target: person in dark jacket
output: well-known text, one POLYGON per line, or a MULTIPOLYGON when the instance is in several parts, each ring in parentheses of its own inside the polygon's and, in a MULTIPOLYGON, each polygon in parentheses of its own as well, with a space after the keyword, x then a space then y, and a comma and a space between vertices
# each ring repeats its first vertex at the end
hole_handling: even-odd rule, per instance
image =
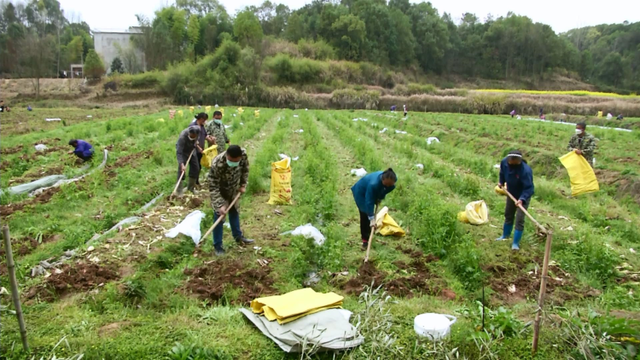
POLYGON ((91 160, 93 156, 94 152, 92 145, 87 142, 82 140, 71 139, 68 144, 74 147, 74 150, 70 151, 69 154, 73 153, 79 158, 86 162, 91 160))
MULTIPOLYGON (((202 113, 197 114, 195 119, 191 122, 190 126, 196 126, 200 128, 200 132, 198 138, 197 144, 197 148, 196 152, 198 164, 200 164, 202 159, 205 146, 205 140, 211 140, 212 138, 210 135, 209 137, 205 128, 205 123, 208 117, 206 113, 202 112, 202 113)), ((198 175, 196 179, 196 184, 200 185, 199 181, 199 177, 200 171, 198 171, 198 175)))
MULTIPOLYGON (((200 128, 196 126, 191 126, 182 131, 176 144, 176 154, 179 167, 178 168, 178 179, 180 179, 182 173, 186 171, 187 159, 189 159, 189 168, 187 189, 192 192, 194 191, 197 179, 200 169, 200 165, 197 157, 195 153, 189 158, 192 151, 196 149, 198 138, 200 134, 200 128)), ((179 194, 183 194, 184 188, 180 186, 179 194)))
POLYGON ((526 210, 534 193, 534 187, 532 170, 523 159, 521 151, 515 150, 509 153, 502 161, 500 165, 499 186, 510 193, 513 197, 517 199, 517 203, 513 202, 510 197, 506 197, 505 220, 503 227, 503 235, 495 240, 505 240, 510 237, 514 226, 514 215, 515 217, 515 230, 512 245, 512 250, 519 250, 519 244, 523 234, 525 219, 525 214, 517 205, 522 205, 526 210))
POLYGON ((368 174, 359 180, 351 189, 360 214, 360 226, 363 250, 366 250, 372 229, 375 225, 375 219, 374 206, 378 204, 385 198, 387 194, 394 190, 397 177, 393 170, 390 167, 389 169, 368 174))

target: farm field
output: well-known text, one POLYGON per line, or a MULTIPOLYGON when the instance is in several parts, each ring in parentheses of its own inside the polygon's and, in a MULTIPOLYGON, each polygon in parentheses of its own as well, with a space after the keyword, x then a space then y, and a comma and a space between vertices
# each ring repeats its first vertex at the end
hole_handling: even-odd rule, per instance
MULTIPOLYGON (((2 115, 0 185, 3 189, 54 174, 73 176, 86 172, 68 153, 68 139, 77 138, 91 142, 97 150, 93 168, 101 162, 103 149, 109 150, 105 167, 80 180, 35 197, 3 195, 0 199, 1 223, 9 225, 23 307, 32 355, 22 353, 17 321, 3 307, 0 355, 9 358, 96 358, 185 359, 408 358, 528 359, 571 358, 637 359, 640 340, 640 260, 636 251, 640 250, 640 129, 628 132, 590 127, 586 129, 600 140, 595 165, 601 191, 572 199, 569 178, 559 161, 574 130, 572 126, 515 119, 505 116, 410 112, 408 119, 391 112, 262 109, 257 119, 250 108, 234 117, 235 109, 227 106, 225 120, 232 143, 246 148, 252 166, 246 195, 240 200, 241 225, 247 237, 255 239, 257 248, 235 246, 227 228, 225 236, 226 257, 214 257, 211 237, 196 251, 192 240, 182 235, 172 240, 162 235, 196 208, 207 214, 201 225, 204 234, 214 220, 207 189, 176 199, 167 198, 175 184, 175 144, 178 134, 190 123, 191 117, 169 120, 168 110, 150 114, 135 110, 95 109, 87 119, 88 110, 71 108, 56 109, 57 117, 70 119, 63 122, 43 122, 44 112, 27 116, 18 111, 2 115), (344 308, 354 312, 353 321, 365 337, 364 345, 342 354, 285 354, 237 311, 259 296, 280 294, 305 287, 311 277, 314 290, 345 295, 344 308), (534 172, 535 194, 529 210, 537 220, 555 232, 538 355, 531 355, 532 323, 535 315, 545 241, 528 219, 520 252, 511 252, 509 242, 494 242, 501 232, 505 199, 494 192, 499 172, 494 167, 512 148, 521 150, 534 172), (363 167, 369 172, 392 167, 398 175, 397 188, 382 202, 408 235, 401 238, 375 236, 370 262, 363 265, 358 214, 350 189, 357 180, 349 171, 363 167), (280 159, 279 153, 299 158, 292 162, 293 206, 268 206, 271 163, 280 159), (458 318, 447 341, 436 344, 418 340, 413 329, 414 316, 428 312, 451 314, 458 318), (483 199, 489 207, 490 223, 480 227, 458 222, 457 215, 468 202, 483 199), (323 245, 282 233, 310 222, 328 238, 323 245), (54 262, 66 253, 71 257, 46 275, 32 276, 31 269, 43 261, 54 262), (139 221, 97 238, 123 219, 139 215, 139 221), (39 153, 33 145, 44 142, 50 149, 39 153), (153 206, 140 211, 147 202, 163 194, 153 206), (428 145, 427 137, 437 137, 441 142, 428 145)), ((0 283, 8 288, 5 249, 1 249, 0 283)), ((0 295, 1 304, 12 310, 10 296, 0 295)))

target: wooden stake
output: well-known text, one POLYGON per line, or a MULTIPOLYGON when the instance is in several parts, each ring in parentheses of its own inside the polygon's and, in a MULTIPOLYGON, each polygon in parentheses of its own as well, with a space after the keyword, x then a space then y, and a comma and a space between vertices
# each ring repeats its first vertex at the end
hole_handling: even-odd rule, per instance
MULTIPOLYGON (((531 216, 523 206, 518 206, 524 213, 541 231, 547 235, 546 239, 541 280, 538 302, 538 308, 536 311, 536 317, 534 323, 534 330, 532 347, 532 351, 534 354, 537 352, 539 336, 540 325, 545 295, 548 272, 548 267, 550 259, 552 240, 552 232, 548 230, 544 227, 531 216)), ((517 200, 505 189, 506 194, 517 204, 517 200)))
POLYGON ((545 252, 544 256, 542 273, 540 289, 539 291, 538 308, 536 311, 536 316, 534 324, 534 331, 533 338, 532 351, 534 354, 537 352, 541 317, 546 289, 547 278, 548 272, 548 265, 550 260, 550 256, 552 240, 552 232, 547 232, 547 237, 545 247, 545 252))
POLYGON ((28 346, 26 330, 21 306, 18 289, 18 286, 15 274, 15 265, 12 252, 9 230, 9 226, 5 225, 2 228, 5 244, 6 257, 12 296, 20 331, 23 347, 26 352, 29 352, 29 346, 28 346))
MULTIPOLYGON (((375 226, 371 229, 371 233, 368 242, 366 254, 364 261, 365 263, 368 262, 369 255, 372 241, 376 229, 375 226)), ((376 221, 375 217, 377 216, 378 209, 378 205, 375 206, 374 217, 374 221, 376 221)))
POLYGON ((182 172, 174 189, 171 195, 170 194, 170 198, 172 198, 177 190, 183 178, 186 171, 186 167, 189 165, 190 161, 191 158, 195 150, 195 147, 190 154, 187 161, 185 165, 185 171, 182 171, 182 172))
MULTIPOLYGON (((200 247, 199 246, 214 229, 226 216, 226 214, 222 215, 221 214, 218 218, 200 240, 200 241, 196 247, 200 247)), ((237 201, 240 198, 241 194, 239 191, 238 193, 227 209, 227 211, 231 209, 237 201)))

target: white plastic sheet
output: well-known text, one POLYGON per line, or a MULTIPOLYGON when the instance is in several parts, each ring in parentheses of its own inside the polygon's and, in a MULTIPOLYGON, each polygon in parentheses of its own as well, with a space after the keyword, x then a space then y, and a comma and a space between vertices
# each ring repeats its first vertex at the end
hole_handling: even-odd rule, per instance
POLYGON ((436 137, 430 137, 426 139, 427 144, 430 145, 433 143, 438 143, 440 142, 438 138, 436 137))
POLYGON ((422 164, 416 164, 416 168, 421 169, 421 170, 424 169, 424 165, 422 164))
POLYGON ((35 145, 36 152, 37 151, 42 151, 47 150, 47 146, 43 144, 39 144, 35 145))
POLYGON ((407 133, 406 131, 396 130, 395 129, 395 133, 398 134, 407 134, 407 133))
POLYGON ((354 175, 358 177, 362 177, 366 175, 367 173, 367 172, 364 168, 360 168, 358 169, 352 169, 351 171, 351 175, 354 175))
POLYGON ((385 133, 388 129, 387 128, 383 128, 379 133, 385 133))
POLYGON ((45 118, 45 121, 49 122, 54 121, 61 121, 61 118, 45 118))
POLYGON ((168 231, 165 236, 170 238, 174 238, 181 233, 192 238, 197 247, 198 243, 199 244, 201 236, 200 224, 202 220, 206 215, 200 210, 195 210, 186 216, 184 220, 175 227, 168 231))
POLYGON ((298 129, 300 130, 294 130, 295 133, 303 133, 304 130, 302 129, 298 129))
POLYGON ((319 230, 309 223, 298 227, 292 231, 290 231, 280 234, 285 235, 290 234, 294 236, 303 236, 306 238, 313 238, 317 246, 318 245, 322 245, 326 239, 322 233, 319 230))
POLYGON ((66 176, 62 175, 50 175, 34 181, 24 184, 14 186, 8 189, 8 193, 13 195, 25 193, 34 191, 41 188, 52 186, 58 182, 66 179, 66 176))

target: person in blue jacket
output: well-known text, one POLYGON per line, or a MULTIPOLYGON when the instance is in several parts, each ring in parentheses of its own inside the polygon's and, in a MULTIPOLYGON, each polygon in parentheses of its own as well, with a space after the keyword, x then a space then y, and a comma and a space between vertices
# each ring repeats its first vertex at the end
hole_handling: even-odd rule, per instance
POLYGON ((379 204, 385 197, 389 193, 395 189, 395 184, 397 180, 397 176, 393 170, 390 168, 384 171, 379 171, 368 174, 359 180, 351 189, 360 214, 360 227, 362 239, 362 244, 363 250, 366 250, 372 229, 375 225, 375 221, 374 206, 379 204))
POLYGON ((523 158, 519 150, 512 151, 502 160, 500 165, 499 186, 510 193, 517 200, 516 204, 509 196, 506 200, 505 215, 505 221, 503 227, 503 235, 495 240, 505 240, 510 237, 514 226, 514 215, 515 217, 515 230, 512 245, 512 250, 519 250, 519 244, 523 234, 525 219, 525 214, 517 205, 522 205, 526 210, 534 193, 533 173, 531 169, 523 158))
POLYGON ((85 141, 81 140, 74 139, 70 140, 68 144, 74 147, 75 149, 69 152, 74 154, 79 158, 86 162, 92 159, 94 152, 92 145, 85 141))

